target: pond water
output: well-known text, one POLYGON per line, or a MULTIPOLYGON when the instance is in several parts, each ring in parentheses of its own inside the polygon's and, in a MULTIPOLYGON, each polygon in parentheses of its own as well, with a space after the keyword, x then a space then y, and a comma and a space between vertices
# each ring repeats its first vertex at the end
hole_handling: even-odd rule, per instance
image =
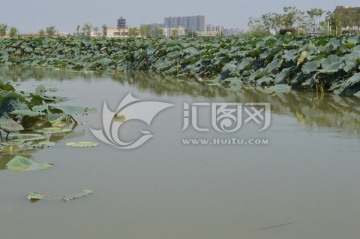
POLYGON ((12 79, 18 83, 20 88, 32 90, 39 84, 60 89, 55 94, 70 96, 70 100, 66 104, 97 108, 99 112, 83 117, 76 117, 85 124, 76 127, 77 138, 58 137, 56 146, 34 152, 26 152, 37 162, 50 162, 56 165, 50 170, 16 173, 4 169, 4 165, 15 155, 0 154, 0 239, 15 239, 35 238, 39 239, 82 238, 92 239, 105 238, 148 239, 170 238, 175 239, 201 238, 252 239, 302 239, 306 238, 327 239, 360 239, 360 166, 359 149, 360 109, 358 100, 354 99, 296 93, 266 93, 249 88, 226 89, 216 86, 205 86, 196 82, 168 79, 140 74, 136 75, 100 74, 17 68, 1 68, 0 76, 12 79), (113 111, 128 93, 139 99, 166 102, 173 105, 156 116, 151 126, 139 123, 123 125, 122 135, 128 139, 136 136, 140 129, 150 130, 155 136, 139 148, 131 150, 119 149, 102 143, 96 148, 68 148, 65 143, 75 141, 88 141, 99 142, 89 130, 102 128, 102 108, 105 101, 113 111), (210 115, 207 107, 199 107, 199 126, 209 128, 209 132, 198 132, 192 126, 182 132, 184 117, 184 102, 191 106, 200 103, 214 103, 219 102, 257 103, 262 102, 271 103, 271 125, 261 133, 256 122, 249 123, 234 133, 222 134, 210 127, 210 115), (26 198, 27 192, 36 191, 57 195, 79 192, 83 189, 93 189, 94 195, 69 202, 58 200, 47 200, 31 203, 26 198), (185 145, 183 139, 203 139, 229 138, 246 139, 261 139, 268 142, 262 145, 185 145))

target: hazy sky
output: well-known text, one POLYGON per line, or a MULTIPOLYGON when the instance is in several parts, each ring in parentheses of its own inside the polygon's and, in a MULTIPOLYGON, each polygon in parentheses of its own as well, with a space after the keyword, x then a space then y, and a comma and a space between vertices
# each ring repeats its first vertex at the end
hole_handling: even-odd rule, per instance
POLYGON ((111 26, 116 26, 116 19, 122 16, 127 19, 128 26, 138 26, 143 23, 162 23, 165 16, 202 15, 207 16, 209 24, 220 25, 227 27, 235 27, 246 28, 249 16, 258 16, 264 13, 271 12, 281 12, 283 6, 295 6, 302 10, 313 8, 321 8, 327 10, 333 10, 336 6, 341 5, 360 6, 360 0, 275 0, 271 1, 261 0, 182 0, 180 1, 170 0, 82 0, 0 0, 1 5, 0 22, 17 27, 22 33, 31 32, 36 32, 40 29, 50 25, 55 25, 59 31, 75 32, 76 26, 85 23, 90 23, 97 26, 104 24, 111 26))

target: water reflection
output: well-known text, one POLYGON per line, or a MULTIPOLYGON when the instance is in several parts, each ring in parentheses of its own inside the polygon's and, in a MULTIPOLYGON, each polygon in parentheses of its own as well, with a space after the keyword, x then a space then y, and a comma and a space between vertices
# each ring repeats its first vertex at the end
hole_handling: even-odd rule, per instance
POLYGON ((124 85, 126 84, 137 87, 141 91, 146 91, 154 94, 171 96, 178 95, 188 95, 193 97, 216 98, 223 98, 228 101, 239 102, 270 102, 272 106, 272 111, 276 113, 294 117, 303 125, 311 127, 335 127, 341 129, 345 129, 349 132, 357 134, 360 127, 360 109, 359 105, 360 101, 358 98, 348 98, 331 95, 320 96, 313 93, 294 92, 284 93, 268 93, 261 89, 256 89, 252 87, 237 87, 209 86, 193 81, 189 81, 185 79, 174 79, 141 73, 136 73, 124 74, 104 72, 81 72, 58 70, 35 68, 27 68, 16 66, 10 67, 2 67, 0 70, 0 77, 2 77, 17 82, 32 79, 39 81, 46 79, 61 81, 80 79, 87 81, 96 81, 101 80, 105 77, 110 78, 124 85))

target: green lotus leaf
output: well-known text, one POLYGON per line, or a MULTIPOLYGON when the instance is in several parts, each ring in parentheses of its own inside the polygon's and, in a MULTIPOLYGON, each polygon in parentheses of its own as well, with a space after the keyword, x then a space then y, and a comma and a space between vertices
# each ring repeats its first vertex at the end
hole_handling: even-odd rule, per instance
POLYGON ((37 111, 27 110, 15 110, 11 112, 10 113, 12 114, 26 116, 34 117, 39 116, 45 115, 45 113, 37 111))
POLYGON ((320 62, 314 61, 309 61, 311 62, 306 62, 302 67, 302 72, 305 74, 310 74, 312 72, 316 71, 319 66, 320 68, 320 62))
POLYGON ((40 85, 38 86, 37 86, 36 90, 36 94, 39 95, 44 95, 46 93, 46 89, 44 85, 40 85))
POLYGON ((48 109, 48 105, 47 104, 43 104, 43 105, 34 106, 32 109, 32 111, 38 112, 47 111, 48 109))
POLYGON ((35 141, 42 140, 46 139, 46 137, 42 135, 38 134, 23 134, 17 133, 19 134, 12 134, 11 137, 11 141, 24 141, 22 142, 31 141, 35 141))
POLYGON ((269 93, 287 93, 291 92, 291 86, 290 86, 286 84, 279 84, 272 86, 266 89, 266 92, 269 93))
POLYGON ((319 71, 319 72, 328 74, 335 73, 337 72, 345 66, 345 63, 341 61, 342 62, 336 62, 329 65, 325 68, 319 71))
POLYGON ((119 115, 115 114, 114 117, 115 122, 117 122, 121 123, 125 121, 126 119, 125 115, 119 115))
POLYGON ((90 113, 96 112, 96 109, 94 108, 86 108, 70 106, 54 105, 49 105, 50 108, 57 109, 68 115, 86 115, 90 113))
POLYGON ((268 77, 266 76, 264 77, 263 77, 257 80, 257 81, 256 85, 258 86, 262 86, 266 85, 266 86, 271 84, 272 82, 273 84, 274 79, 272 77, 268 77))
POLYGON ((50 128, 45 128, 37 130, 36 131, 36 132, 48 134, 53 134, 68 133, 72 131, 72 129, 68 128, 64 128, 52 127, 48 127, 50 128))
POLYGON ((44 170, 53 167, 53 164, 47 163, 37 163, 27 158, 20 156, 16 156, 6 164, 6 168, 12 171, 19 172, 25 171, 40 170, 44 170))
POLYGON ((2 118, 1 120, 0 118, 0 129, 5 131, 6 132, 13 132, 20 131, 24 130, 24 127, 22 125, 11 119, 6 119, 2 118))
POLYGON ((276 78, 274 80, 275 84, 281 84, 287 81, 286 80, 286 79, 290 74, 293 69, 293 67, 289 67, 291 68, 286 68, 281 71, 277 76, 276 74, 276 78))
POLYGON ((342 83, 332 88, 333 92, 338 95, 343 94, 346 90, 355 85, 360 83, 360 73, 357 73, 342 83))
POLYGON ((28 200, 33 201, 43 200, 49 197, 47 196, 49 195, 38 192, 30 192, 29 194, 28 192, 27 198, 28 200))
POLYGON ((55 145, 55 144, 56 143, 47 141, 43 141, 35 144, 30 145, 29 148, 30 149, 41 149, 48 148, 55 145))

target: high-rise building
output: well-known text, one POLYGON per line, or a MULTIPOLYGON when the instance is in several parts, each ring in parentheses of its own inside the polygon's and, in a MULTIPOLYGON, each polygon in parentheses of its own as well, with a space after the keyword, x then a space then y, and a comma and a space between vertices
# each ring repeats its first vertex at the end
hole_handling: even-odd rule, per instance
POLYGON ((126 22, 126 18, 125 20, 121 15, 121 19, 120 17, 117 21, 117 28, 122 29, 128 28, 127 27, 126 22))
POLYGON ((199 16, 190 16, 166 17, 164 20, 164 27, 167 28, 175 28, 182 27, 186 28, 189 32, 204 32, 206 31, 207 19, 205 16, 197 15, 199 16))

